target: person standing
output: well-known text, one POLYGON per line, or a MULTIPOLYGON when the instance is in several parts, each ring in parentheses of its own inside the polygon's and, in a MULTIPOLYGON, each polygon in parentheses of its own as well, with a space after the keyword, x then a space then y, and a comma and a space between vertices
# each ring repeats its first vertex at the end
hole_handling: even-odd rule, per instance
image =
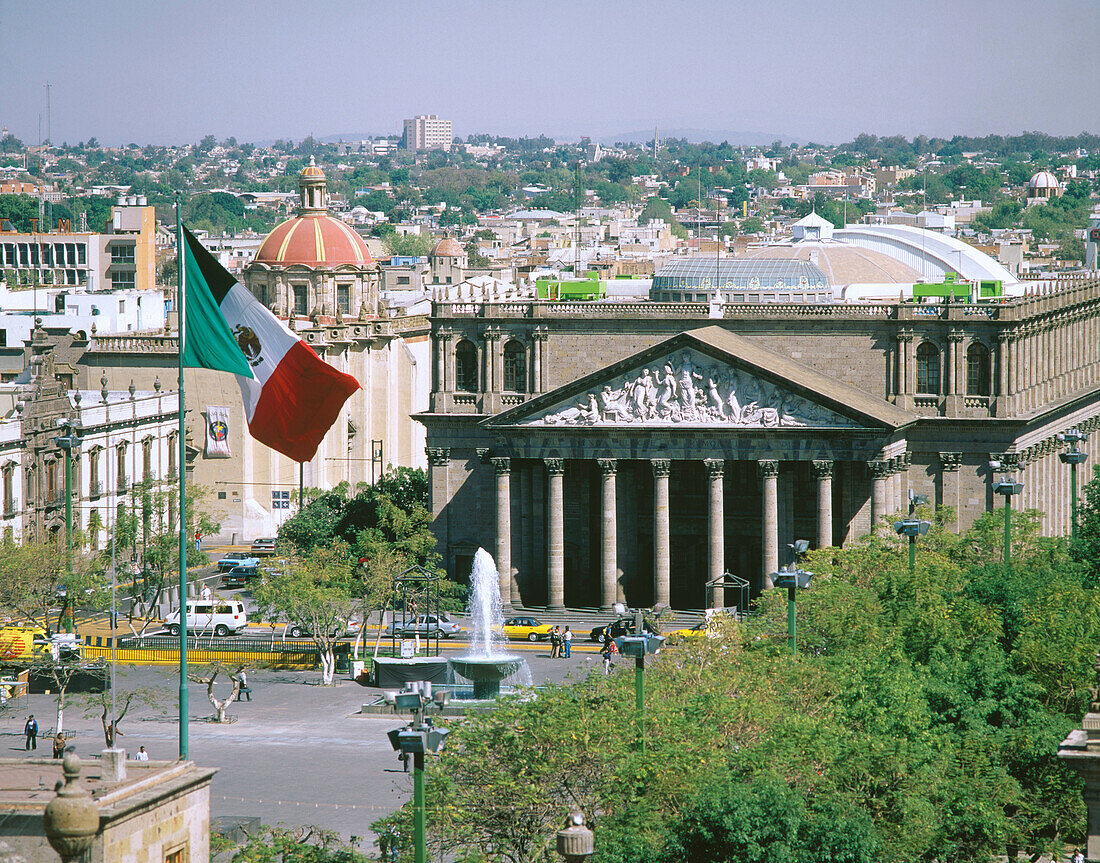
POLYGON ((559 658, 561 647, 561 636, 560 627, 555 625, 551 633, 550 638, 551 649, 550 658, 559 658))
POLYGON ((197 552, 202 552, 202 542, 203 536, 200 531, 195 531, 195 548, 197 552))
POLYGON ((33 714, 29 716, 25 725, 24 732, 26 739, 25 750, 37 750, 37 745, 38 725, 33 714))
POLYGON ((600 652, 604 662, 604 669, 605 675, 609 675, 614 666, 613 657, 617 652, 617 647, 614 641, 610 636, 605 634, 603 646, 600 652))
POLYGON ((573 636, 569 627, 567 624, 562 635, 563 653, 564 658, 571 658, 571 643, 573 636))
POLYGON ((139 751, 135 754, 135 759, 139 761, 149 761, 149 756, 147 752, 145 747, 143 745, 139 747, 139 751))
POLYGON ((53 741, 53 752, 52 757, 55 759, 60 759, 64 757, 64 753, 66 742, 64 734, 59 732, 55 737, 53 741))
POLYGON ((241 699, 247 699, 250 703, 252 691, 248 683, 246 670, 242 670, 239 677, 239 681, 240 685, 239 692, 241 699))

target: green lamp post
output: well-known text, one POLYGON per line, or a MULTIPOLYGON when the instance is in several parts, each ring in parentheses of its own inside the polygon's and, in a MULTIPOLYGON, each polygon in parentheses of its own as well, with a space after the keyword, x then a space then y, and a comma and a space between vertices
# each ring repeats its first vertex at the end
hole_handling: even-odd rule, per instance
POLYGON ((1071 537, 1072 541, 1076 542, 1078 521, 1077 514, 1077 466, 1087 460, 1087 453, 1077 447, 1086 440, 1088 435, 1078 429, 1074 428, 1056 435, 1056 439, 1063 443, 1069 443, 1070 451, 1059 453, 1059 459, 1070 466, 1071 537))
MULTIPOLYGON (((1023 484, 1007 474, 999 481, 994 482, 993 487, 994 493, 1003 495, 1005 499, 1004 544, 1004 564, 1010 563, 1011 557, 1011 496, 1022 493, 1023 484)), ((994 460, 989 462, 991 472, 998 471, 1005 467, 1000 461, 994 460)))
POLYGON ((778 571, 770 574, 774 587, 779 589, 786 588, 788 600, 787 605, 788 641, 793 656, 797 654, 796 610, 796 590, 809 588, 814 573, 797 568, 791 569, 783 568, 778 571))
POLYGON ((917 536, 926 535, 931 525, 929 521, 919 519, 915 517, 917 507, 928 503, 926 495, 917 495, 910 491, 909 518, 894 523, 894 529, 899 535, 908 537, 909 568, 911 572, 915 567, 915 551, 917 536))
POLYGON ((413 757, 413 770, 414 863, 427 863, 425 798, 424 793, 424 757, 426 753, 438 754, 444 746, 449 729, 434 724, 423 716, 426 704, 433 702, 441 708, 449 701, 448 694, 445 690, 437 690, 432 697, 429 683, 422 683, 427 692, 419 688, 397 694, 394 701, 397 711, 411 711, 414 717, 408 725, 389 731, 388 736, 394 750, 413 757))

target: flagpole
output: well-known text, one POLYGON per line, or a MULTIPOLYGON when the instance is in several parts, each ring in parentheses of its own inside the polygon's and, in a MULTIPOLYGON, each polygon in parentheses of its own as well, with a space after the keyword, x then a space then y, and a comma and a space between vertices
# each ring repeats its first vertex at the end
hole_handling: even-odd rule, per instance
POLYGON ((177 221, 177 293, 179 418, 179 601, 180 619, 179 636, 179 760, 188 760, 188 720, 189 716, 187 662, 187 563, 186 484, 185 406, 184 381, 185 291, 184 240, 181 213, 181 193, 177 191, 175 204, 177 221))

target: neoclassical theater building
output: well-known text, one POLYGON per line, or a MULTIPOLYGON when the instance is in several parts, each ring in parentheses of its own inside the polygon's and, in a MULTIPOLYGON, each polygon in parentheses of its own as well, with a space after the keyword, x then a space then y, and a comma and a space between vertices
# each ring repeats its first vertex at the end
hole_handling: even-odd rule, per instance
MULTIPOLYGON (((987 257, 955 240, 909 228, 890 234, 846 228, 844 240, 803 234, 769 258, 711 260, 713 278, 683 276, 675 284, 682 301, 662 301, 670 286, 655 279, 650 301, 435 302, 432 313, 433 377, 430 410, 416 416, 426 427, 435 533, 452 577, 463 578, 479 545, 496 555, 504 601, 525 605, 610 607, 616 601, 683 608, 736 603, 706 585, 727 572, 764 589, 797 538, 823 548, 858 538, 906 506, 910 490, 954 511, 959 529, 1004 502, 994 491, 990 460, 1000 460, 1025 488, 1012 505, 1042 509, 1046 535, 1069 530, 1069 478, 1055 435, 1073 427, 1091 432, 1100 414, 1100 279, 1089 277, 1019 282, 987 257), (1006 295, 991 301, 912 301, 914 279, 935 281, 949 271, 1002 276, 1006 295), (831 300, 814 288, 818 280, 832 288, 831 300)), ((1091 458, 1078 473, 1079 484, 1091 474, 1091 458)))

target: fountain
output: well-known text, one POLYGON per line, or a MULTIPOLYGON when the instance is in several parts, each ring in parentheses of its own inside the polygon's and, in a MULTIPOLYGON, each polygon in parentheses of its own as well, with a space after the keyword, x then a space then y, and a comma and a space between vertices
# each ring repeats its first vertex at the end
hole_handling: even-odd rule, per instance
POLYGON ((453 670, 473 683, 473 698, 479 700, 489 700, 499 697, 501 682, 521 670, 527 671, 526 662, 522 657, 507 653, 504 647, 502 606, 500 597, 498 572, 492 556, 480 547, 474 557, 470 578, 471 588, 471 647, 469 653, 449 660, 453 670))

